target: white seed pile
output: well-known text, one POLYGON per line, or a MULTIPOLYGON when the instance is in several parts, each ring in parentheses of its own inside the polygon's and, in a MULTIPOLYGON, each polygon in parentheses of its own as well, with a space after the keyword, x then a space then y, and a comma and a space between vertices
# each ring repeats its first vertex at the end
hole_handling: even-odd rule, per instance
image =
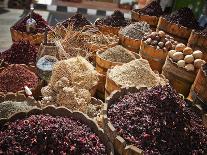
POLYGON ((117 46, 107 49, 106 51, 101 53, 100 56, 102 58, 109 61, 115 62, 126 63, 131 61, 137 58, 133 55, 135 54, 130 53, 132 52, 128 50, 127 49, 120 45, 117 45, 117 46))
POLYGON ((159 76, 159 74, 154 73, 150 67, 150 66, 147 60, 141 59, 137 59, 125 64, 124 64, 120 66, 116 66, 112 69, 108 73, 109 78, 116 82, 118 85, 125 86, 136 86, 140 87, 144 86, 149 88, 160 84, 163 85, 167 84, 166 83, 166 79, 163 79, 165 78, 159 76))
POLYGON ((141 40, 144 36, 145 33, 150 33, 152 32, 150 28, 150 25, 145 22, 141 21, 143 22, 137 22, 129 25, 120 30, 120 33, 125 36, 129 36, 128 37, 141 40))
POLYGON ((11 101, 5 101, 1 103, 0 104, 0 118, 8 118, 12 116, 14 114, 18 112, 25 112, 30 110, 34 108, 38 108, 35 106, 29 106, 27 102, 25 101, 21 102, 11 101))

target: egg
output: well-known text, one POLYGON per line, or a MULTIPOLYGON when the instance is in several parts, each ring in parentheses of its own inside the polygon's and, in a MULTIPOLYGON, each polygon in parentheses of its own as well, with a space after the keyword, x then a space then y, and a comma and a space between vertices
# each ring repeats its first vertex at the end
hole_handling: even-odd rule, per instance
POLYGON ((194 71, 195 69, 193 64, 187 64, 186 66, 185 64, 185 69, 188 71, 194 71))
POLYGON ((175 50, 178 51, 183 51, 184 50, 186 46, 182 43, 180 43, 176 45, 175 50))
POLYGON ((177 63, 178 67, 185 67, 185 61, 183 60, 179 60, 177 63))
POLYGON ((169 57, 172 58, 173 58, 173 54, 177 52, 174 50, 170 50, 168 53, 169 57))
POLYGON ((184 57, 183 53, 181 52, 175 52, 172 57, 175 62, 176 60, 176 62, 183 59, 184 57))
POLYGON ((199 50, 197 50, 192 53, 194 54, 192 54, 195 59, 202 59, 203 55, 203 53, 199 50))
POLYGON ((194 62, 194 64, 195 68, 200 69, 203 64, 205 64, 205 61, 201 59, 196 59, 194 62))
POLYGON ((189 55, 193 53, 193 52, 192 48, 188 47, 185 47, 183 51, 184 56, 185 55, 189 55))
POLYGON ((184 58, 185 63, 193 63, 194 59, 193 55, 186 55, 184 58))

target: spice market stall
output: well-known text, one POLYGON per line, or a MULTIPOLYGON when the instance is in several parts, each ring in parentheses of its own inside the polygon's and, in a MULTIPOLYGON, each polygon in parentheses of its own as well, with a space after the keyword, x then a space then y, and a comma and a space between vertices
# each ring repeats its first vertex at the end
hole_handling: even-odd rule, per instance
POLYGON ((167 15, 163 12, 158 2, 154 1, 142 9, 132 10, 132 20, 125 18, 121 11, 115 10, 112 15, 97 19, 95 23, 91 23, 84 15, 77 13, 54 26, 50 26, 41 16, 32 10, 28 16, 24 17, 11 27, 11 32, 13 43, 10 48, 0 54, 0 152, 4 154, 69 154, 108 155, 173 154, 207 154, 207 81, 206 44, 207 40, 205 36, 206 30, 201 30, 190 8, 184 8, 167 15))

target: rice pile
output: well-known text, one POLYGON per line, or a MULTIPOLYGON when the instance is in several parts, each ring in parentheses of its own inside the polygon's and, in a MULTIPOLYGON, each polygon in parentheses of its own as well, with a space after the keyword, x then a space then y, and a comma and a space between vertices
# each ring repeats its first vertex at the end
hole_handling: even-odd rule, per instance
POLYGON ((108 72, 108 75, 110 79, 111 79, 119 85, 124 86, 136 86, 140 87, 144 86, 149 88, 158 85, 165 85, 166 83, 166 79, 163 79, 165 78, 159 76, 159 74, 154 73, 150 67, 150 66, 147 60, 141 59, 137 59, 125 64, 124 64, 120 66, 116 66, 108 72))

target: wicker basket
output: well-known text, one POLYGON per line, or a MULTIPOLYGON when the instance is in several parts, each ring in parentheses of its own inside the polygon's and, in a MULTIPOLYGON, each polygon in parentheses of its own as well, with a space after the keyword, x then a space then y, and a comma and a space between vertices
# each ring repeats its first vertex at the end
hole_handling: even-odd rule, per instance
MULTIPOLYGON (((124 138, 120 136, 115 128, 108 117, 108 109, 110 105, 116 103, 120 98, 120 96, 123 96, 128 93, 136 93, 148 89, 145 87, 138 88, 136 87, 122 87, 121 90, 117 91, 114 91, 110 96, 106 98, 106 103, 104 107, 103 114, 104 130, 107 135, 113 144, 114 146, 115 151, 117 151, 119 155, 142 155, 144 154, 143 150, 140 149, 133 145, 129 145, 124 139, 124 138)), ((203 115, 202 113, 203 117, 203 122, 207 129, 207 115, 203 115)), ((191 108, 197 112, 200 113, 199 109, 197 109, 197 107, 192 104, 191 108)))
POLYGON ((203 61, 204 59, 207 63, 207 36, 204 36, 200 34, 194 30, 191 32, 190 38, 189 36, 187 47, 188 46, 189 46, 193 48, 195 50, 201 50, 203 53, 203 61))
POLYGON ((23 112, 17 113, 8 119, 0 119, 0 127, 3 127, 5 123, 12 121, 15 121, 19 119, 23 119, 28 117, 32 115, 48 114, 52 116, 71 117, 78 120, 83 123, 87 125, 91 128, 93 132, 97 134, 100 139, 105 145, 107 150, 107 154, 110 155, 114 155, 114 150, 113 146, 107 137, 102 130, 103 129, 100 129, 94 121, 84 114, 80 112, 76 111, 73 112, 68 109, 64 107, 57 107, 59 108, 52 106, 48 106, 43 109, 32 109, 31 111, 27 112, 23 112))
POLYGON ((131 11, 132 20, 137 21, 135 22, 143 21, 147 22, 150 26, 153 31, 154 31, 156 30, 159 19, 159 17, 155 16, 146 15, 142 15, 134 9, 134 10, 131 11))
MULTIPOLYGON (((43 82, 40 78, 39 81, 37 85, 33 88, 31 88, 32 94, 34 98, 38 100, 39 98, 40 100, 41 94, 41 89, 43 85, 43 82)), ((24 64, 19 64, 29 70, 37 75, 37 71, 35 67, 36 66, 30 66, 30 65, 28 66, 24 64)), ((0 92, 0 93, 5 95, 10 94, 11 94, 15 93, 25 95, 25 90, 21 90, 17 92, 6 92, 8 93, 0 92)), ((16 65, 14 64, 9 65, 7 64, 3 64, 5 65, 1 66, 0 71, 1 73, 7 66, 16 65)))
POLYGON ((185 44, 187 43, 188 39, 190 36, 192 29, 186 27, 173 23, 170 22, 166 19, 162 17, 160 17, 159 20, 157 27, 157 30, 162 30, 166 32, 168 34, 173 37, 175 41, 181 42, 185 44))
POLYGON ((188 71, 184 68, 179 68, 176 63, 175 63, 168 57, 167 56, 165 63, 163 67, 162 73, 169 81, 169 82, 172 86, 177 92, 182 94, 186 97, 188 96, 192 85, 194 81, 196 76, 196 72, 188 71))

